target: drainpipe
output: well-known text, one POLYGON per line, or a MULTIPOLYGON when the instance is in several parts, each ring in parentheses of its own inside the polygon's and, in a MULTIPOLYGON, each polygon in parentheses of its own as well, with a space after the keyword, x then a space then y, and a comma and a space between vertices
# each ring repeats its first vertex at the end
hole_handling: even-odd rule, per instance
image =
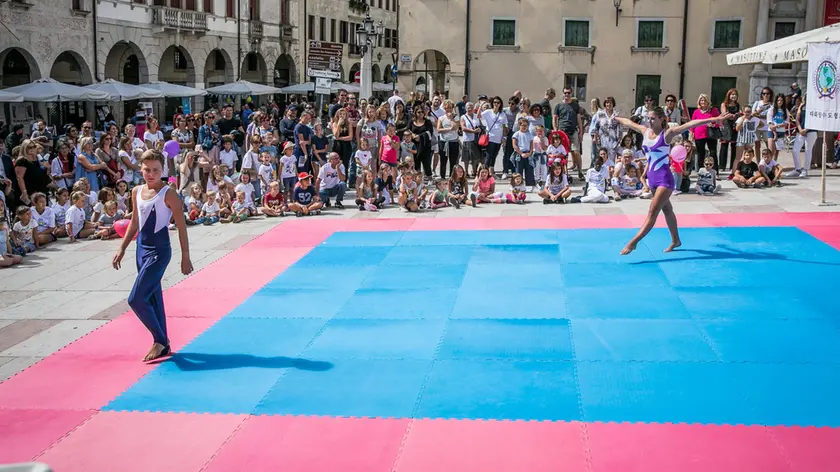
POLYGON ((237 0, 237 11, 236 15, 237 25, 237 72, 236 80, 239 81, 241 78, 242 61, 243 57, 242 55, 241 38, 241 0, 237 0))
POLYGON ((684 95, 686 60, 687 42, 688 4, 688 0, 684 0, 682 35, 681 55, 679 87, 679 99, 683 99, 684 95))
MULTIPOLYGON (((303 45, 303 67, 302 74, 305 79, 307 77, 308 53, 308 48, 309 44, 307 27, 308 29, 308 4, 307 0, 303 0, 303 33, 301 37, 303 45)), ((298 83, 303 83, 307 82, 307 80, 302 80, 298 83)))
POLYGON ((98 13, 97 0, 91 0, 92 6, 92 11, 91 13, 93 17, 92 33, 93 37, 93 61, 94 83, 99 82, 98 53, 98 13))
MULTIPOLYGON (((399 66, 400 52, 400 42, 401 38, 400 27, 400 16, 401 4, 396 0, 392 0, 397 3, 396 14, 396 32, 398 37, 398 41, 394 47, 395 49, 396 59, 392 67, 396 68, 398 72, 402 66, 399 66)), ((397 82, 399 74, 399 71, 396 77, 392 77, 392 93, 396 90, 397 86, 397 82)))
POLYGON ((466 23, 465 46, 465 58, 464 81, 464 95, 469 96, 469 88, 470 82, 469 78, 470 58, 470 34, 471 12, 471 0, 466 0, 466 23))

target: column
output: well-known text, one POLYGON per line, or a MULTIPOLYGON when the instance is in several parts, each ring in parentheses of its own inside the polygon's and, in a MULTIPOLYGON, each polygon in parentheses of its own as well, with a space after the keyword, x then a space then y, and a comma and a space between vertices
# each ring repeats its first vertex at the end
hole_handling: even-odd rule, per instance
POLYGON ((372 58, 373 42, 369 41, 365 52, 361 59, 360 72, 360 92, 358 98, 360 99, 364 98, 366 100, 373 95, 372 86, 372 58))
MULTIPOLYGON (((758 4, 756 38, 756 46, 768 42, 768 40, 770 0, 759 0, 758 4)), ((750 103, 759 99, 760 89, 767 85, 769 76, 766 64, 756 64, 750 75, 750 103)))

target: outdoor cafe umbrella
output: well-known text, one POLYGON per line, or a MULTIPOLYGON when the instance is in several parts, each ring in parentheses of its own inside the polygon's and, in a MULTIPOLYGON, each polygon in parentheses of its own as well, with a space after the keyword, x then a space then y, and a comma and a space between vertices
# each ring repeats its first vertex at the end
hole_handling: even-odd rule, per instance
POLYGON ((206 89, 209 94, 224 95, 255 95, 253 96, 278 94, 283 93, 280 88, 273 87, 242 80, 236 82, 206 89))
POLYGON ((89 89, 59 82, 51 78, 42 78, 31 83, 4 89, 3 92, 22 95, 24 101, 40 102, 94 101, 109 100, 111 96, 105 92, 89 89))
POLYGON ((24 101, 22 95, 15 93, 10 93, 0 90, 0 102, 20 102, 24 101))
POLYGON ((146 89, 152 89, 162 92, 163 97, 175 97, 177 98, 202 96, 207 94, 207 92, 203 90, 191 87, 184 86, 161 81, 153 81, 139 86, 146 89))
POLYGON ((157 98, 161 98, 165 95, 161 91, 134 85, 123 83, 113 79, 108 79, 100 83, 90 85, 83 87, 90 90, 99 91, 108 93, 113 101, 122 101, 157 98))
MULTIPOLYGON (((289 94, 301 94, 314 91, 315 87, 314 82, 304 82, 306 83, 296 84, 280 89, 282 93, 289 94)), ((358 85, 332 81, 330 89, 332 93, 334 93, 341 89, 351 92, 357 93, 359 89, 358 85)))

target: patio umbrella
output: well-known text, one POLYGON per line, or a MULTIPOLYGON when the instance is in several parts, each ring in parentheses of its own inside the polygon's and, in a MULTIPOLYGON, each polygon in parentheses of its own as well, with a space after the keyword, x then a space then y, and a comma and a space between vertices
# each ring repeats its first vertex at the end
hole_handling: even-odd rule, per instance
POLYGON ((174 97, 178 98, 185 97, 193 97, 202 96, 208 94, 205 90, 159 81, 153 81, 139 86, 146 89, 153 89, 162 92, 163 97, 174 97))
POLYGON ((111 96, 111 100, 116 101, 121 101, 156 98, 161 98, 165 95, 161 91, 129 84, 123 83, 113 79, 108 79, 100 83, 85 86, 86 89, 105 92, 111 96))
POLYGON ((23 96, 19 94, 15 93, 10 93, 0 90, 0 102, 23 102, 23 96))
POLYGON ((281 93, 290 94, 300 94, 309 92, 314 91, 315 82, 304 82, 306 83, 296 84, 281 88, 281 93))
POLYGON ((15 93, 21 95, 24 101, 39 102, 91 101, 96 100, 106 100, 110 99, 110 95, 105 92, 94 90, 90 90, 86 88, 62 83, 50 78, 42 78, 31 83, 4 89, 5 93, 15 93))
POLYGON ((206 89, 208 93, 220 95, 266 95, 283 93, 282 89, 265 85, 264 85, 242 80, 236 82, 206 89))
POLYGON ((803 62, 808 60, 807 54, 809 42, 825 42, 840 41, 840 24, 831 25, 808 31, 784 38, 768 42, 727 55, 727 65, 754 64, 762 63, 767 64, 778 64, 798 62, 803 62))

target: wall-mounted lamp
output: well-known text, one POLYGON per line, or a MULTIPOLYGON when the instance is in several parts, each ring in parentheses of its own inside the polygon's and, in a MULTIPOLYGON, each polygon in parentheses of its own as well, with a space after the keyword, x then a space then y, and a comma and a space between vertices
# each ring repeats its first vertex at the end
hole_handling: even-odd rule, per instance
POLYGON ((381 51, 379 53, 378 51, 376 58, 377 56, 377 62, 381 62, 383 55, 381 51))
POLYGON ((614 5, 616 12, 616 27, 618 26, 619 22, 620 13, 622 12, 621 5, 621 1, 623 0, 613 0, 614 5))

